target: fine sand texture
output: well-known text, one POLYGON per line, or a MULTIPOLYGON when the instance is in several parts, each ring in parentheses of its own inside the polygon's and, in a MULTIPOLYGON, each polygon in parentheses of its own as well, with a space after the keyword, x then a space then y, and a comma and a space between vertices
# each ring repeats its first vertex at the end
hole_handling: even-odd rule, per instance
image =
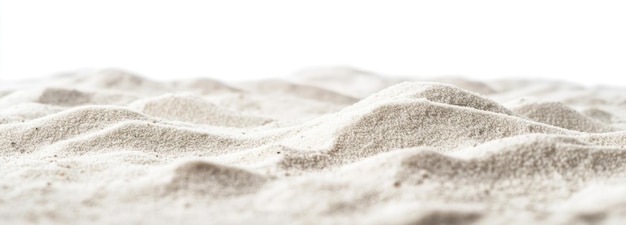
POLYGON ((585 86, 560 81, 506 80, 478 81, 458 77, 414 78, 391 77, 351 68, 322 68, 304 70, 287 77, 243 82, 227 82, 208 78, 165 81, 155 81, 123 70, 113 69, 63 74, 42 80, 0 85, 0 224, 392 224, 626 224, 626 88, 585 86))

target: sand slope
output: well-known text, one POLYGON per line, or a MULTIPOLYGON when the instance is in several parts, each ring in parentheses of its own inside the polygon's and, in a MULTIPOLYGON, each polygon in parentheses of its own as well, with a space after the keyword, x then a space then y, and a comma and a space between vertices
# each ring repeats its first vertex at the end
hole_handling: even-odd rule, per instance
POLYGON ((229 83, 208 79, 156 82, 128 72, 113 69, 56 77, 49 83, 0 91, 0 112, 0 224, 386 224, 622 224, 626 217, 626 136, 623 104, 626 94, 618 89, 591 89, 566 83, 535 81, 475 81, 458 78, 412 80, 393 78, 348 68, 328 68, 301 72, 286 80, 269 80, 229 83))

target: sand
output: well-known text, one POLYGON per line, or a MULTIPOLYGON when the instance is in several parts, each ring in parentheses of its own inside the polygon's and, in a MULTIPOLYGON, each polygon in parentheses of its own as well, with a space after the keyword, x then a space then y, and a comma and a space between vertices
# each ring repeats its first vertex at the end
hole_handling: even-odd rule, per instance
POLYGON ((118 69, 71 73, 50 78, 44 82, 28 81, 13 85, 3 84, 0 93, 0 224, 625 224, 626 213, 626 89, 589 87, 559 81, 501 80, 484 81, 455 77, 417 79, 386 76, 350 68, 322 68, 302 71, 286 78, 240 82, 226 82, 205 78, 192 80, 156 81, 118 69))

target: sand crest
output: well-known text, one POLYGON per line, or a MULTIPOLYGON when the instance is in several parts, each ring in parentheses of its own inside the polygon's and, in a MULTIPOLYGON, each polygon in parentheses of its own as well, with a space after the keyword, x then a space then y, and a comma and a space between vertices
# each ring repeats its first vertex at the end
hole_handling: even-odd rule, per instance
POLYGON ((622 88, 596 89, 562 82, 502 80, 498 81, 476 81, 464 78, 408 79, 381 75, 349 68, 324 68, 300 72, 284 80, 277 79, 231 83, 205 78, 201 79, 158 82, 116 68, 53 77, 47 82, 0 90, 0 190, 0 224, 390 224, 621 224, 626 218, 626 129, 623 105, 626 97, 622 88))

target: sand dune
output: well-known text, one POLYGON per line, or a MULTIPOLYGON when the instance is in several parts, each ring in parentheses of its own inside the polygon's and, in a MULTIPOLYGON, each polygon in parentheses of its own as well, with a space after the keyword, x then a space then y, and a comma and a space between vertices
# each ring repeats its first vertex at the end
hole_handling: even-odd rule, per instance
POLYGON ((171 179, 165 184, 161 184, 162 189, 160 194, 165 195, 175 195, 179 194, 186 195, 191 195, 191 197, 201 196, 202 198, 213 199, 226 198, 234 196, 253 193, 259 189, 268 179, 263 175, 237 168, 213 163, 207 161, 191 160, 179 164, 171 172, 171 179))
POLYGON ((568 107, 562 103, 556 102, 525 102, 512 109, 518 114, 535 121, 560 127, 572 130, 575 130, 585 132, 608 132, 616 130, 609 126, 584 115, 571 108, 568 107))
POLYGON ((108 69, 104 69, 95 71, 91 71, 84 74, 77 74, 73 76, 69 76, 69 84, 85 86, 95 88, 113 90, 117 90, 140 89, 144 91, 156 91, 161 88, 165 87, 169 85, 159 83, 140 76, 128 71, 112 68, 108 69))
POLYGON ((282 95, 293 96, 298 98, 302 98, 325 102, 341 104, 352 104, 358 101, 358 99, 353 97, 347 96, 327 89, 315 87, 316 86, 298 84, 280 80, 261 80, 260 81, 256 81, 239 84, 245 89, 258 94, 282 95))
POLYGON ((178 89, 182 89, 186 91, 198 91, 202 94, 208 95, 211 94, 211 95, 225 93, 238 93, 242 91, 225 83, 210 79, 196 79, 192 80, 185 80, 172 83, 178 89))
POLYGON ((158 117, 170 120, 219 126, 246 127, 263 125, 272 121, 272 119, 243 114, 220 107, 205 100, 198 96, 190 95, 169 95, 160 96, 143 100, 130 104, 129 107, 151 116, 158 117))
POLYGON ((475 81, 463 78, 438 78, 421 81, 390 77, 348 68, 328 68, 301 72, 285 80, 270 80, 230 83, 209 79, 158 82, 121 70, 109 69, 53 77, 49 83, 0 91, 0 178, 0 223, 5 224, 430 224, 621 224, 626 218, 626 130, 621 89, 600 89, 553 81, 475 81))
POLYGON ((588 108, 581 112, 584 115, 597 120, 601 122, 608 123, 612 123, 615 117, 615 116, 610 113, 605 111, 601 109, 595 108, 591 107, 593 108, 588 108))
POLYGON ((328 67, 324 68, 311 68, 302 70, 294 74, 291 79, 295 81, 320 87, 335 91, 346 95, 361 98, 366 97, 376 92, 394 84, 404 81, 403 79, 387 77, 370 72, 348 67, 328 67))

